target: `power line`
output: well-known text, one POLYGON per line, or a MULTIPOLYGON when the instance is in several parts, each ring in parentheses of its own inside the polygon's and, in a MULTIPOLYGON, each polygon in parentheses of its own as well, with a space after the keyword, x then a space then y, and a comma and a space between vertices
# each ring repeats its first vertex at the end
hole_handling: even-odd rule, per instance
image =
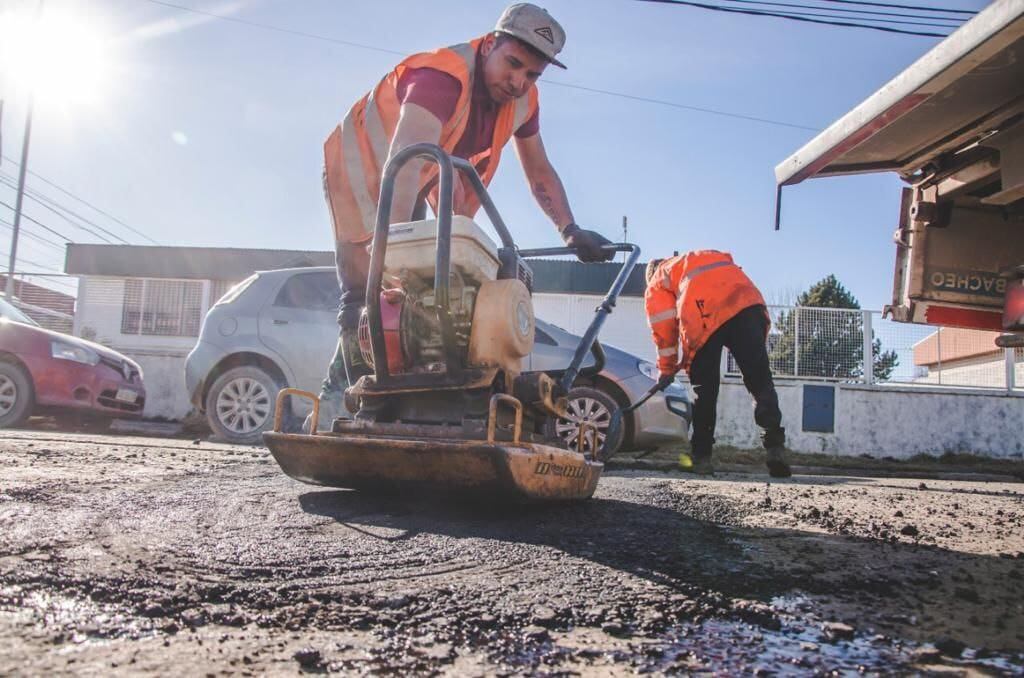
POLYGON ((610 95, 631 100, 662 105, 680 109, 705 113, 773 125, 817 132, 820 128, 802 125, 719 110, 682 104, 664 100, 621 93, 595 88, 549 80, 545 80, 545 84, 602 94, 610 95))
MULTIPOLYGON (((25 195, 44 208, 60 217, 66 221, 71 225, 92 235, 109 244, 117 244, 117 243, 81 224, 76 222, 60 212, 45 201, 35 196, 32 191, 26 190, 25 195)), ((7 185, 13 188, 13 183, 8 181, 4 177, 0 177, 0 183, 7 185)), ((122 244, 130 244, 125 240, 116 235, 110 234, 114 237, 119 239, 122 244)), ((101 227, 97 227, 104 231, 106 230, 101 227)))
MULTIPOLYGON (((26 214, 22 213, 23 218, 34 223, 50 233, 64 240, 68 243, 75 243, 72 239, 49 227, 26 214)), ((3 201, 0 201, 0 205, 9 208, 12 212, 16 209, 9 204, 3 201)))
MULTIPOLYGON (((26 188, 26 195, 45 208, 63 219, 73 226, 90 233, 109 243, 113 243, 102 236, 65 215, 62 211, 75 217, 125 244, 131 244, 127 240, 78 214, 47 196, 33 189, 26 188)), ((14 188, 15 184, 5 176, 0 175, 0 182, 14 188)))
MULTIPOLYGON (((695 106, 603 89, 544 79, 544 83, 560 87, 590 92, 624 99, 649 103, 675 108, 783 127, 818 132, 821 128, 813 127, 715 109, 695 106)), ((283 33, 295 36, 401 56, 405 56, 409 53, 380 47, 342 40, 326 36, 278 27, 273 25, 226 16, 175 4, 161 0, 143 0, 150 3, 257 28, 283 33)))
POLYGON ((809 23, 847 27, 871 29, 885 32, 908 35, 944 38, 949 34, 907 30, 888 26, 877 26, 857 23, 849 21, 837 21, 813 18, 802 16, 749 9, 731 8, 718 5, 714 5, 686 0, 640 0, 638 1, 681 6, 686 6, 714 11, 778 18, 809 23))
POLYGON ((979 12, 973 10, 951 9, 923 6, 897 4, 877 2, 852 0, 821 0, 819 1, 841 4, 857 5, 901 9, 917 10, 968 15, 973 16, 979 12))
MULTIPOLYGON (((848 21, 869 22, 890 25, 908 25, 954 29, 960 27, 960 23, 951 23, 954 19, 937 18, 933 21, 917 21, 897 19, 886 19, 856 16, 850 17, 827 13, 787 10, 783 11, 759 10, 751 10, 765 16, 794 19, 798 17, 818 17, 848 21), (934 21, 942 21, 944 23, 937 23, 934 21)), ((858 27, 867 28, 878 28, 877 26, 865 25, 858 25, 858 27)), ((737 2, 742 0, 724 0, 728 2, 737 2)))
MULTIPOLYGON (((64 251, 65 246, 26 230, 23 227, 19 229, 20 234, 38 241, 60 251, 64 251)), ((3 226, 6 230, 13 231, 13 223, 2 219, 0 219, 0 226, 3 226)))
MULTIPOLYGON (((150 236, 134 228, 120 219, 112 215, 39 174, 31 170, 27 170, 28 174, 84 205, 115 222, 133 233, 142 237, 157 245, 162 244, 150 236)), ((20 165, 11 158, 5 155, 1 157, 13 163, 16 168, 20 165)))
MULTIPOLYGON (((959 26, 962 22, 960 19, 951 17, 938 17, 934 15, 922 14, 909 14, 898 12, 889 12, 855 9, 831 8, 797 3, 779 2, 764 0, 724 0, 728 2, 739 4, 772 6, 777 7, 787 7, 801 9, 809 9, 825 11, 834 13, 853 14, 861 14, 890 17, 928 19, 949 22, 957 22, 953 25, 959 26)), ((851 19, 867 20, 863 17, 855 16, 851 19)))

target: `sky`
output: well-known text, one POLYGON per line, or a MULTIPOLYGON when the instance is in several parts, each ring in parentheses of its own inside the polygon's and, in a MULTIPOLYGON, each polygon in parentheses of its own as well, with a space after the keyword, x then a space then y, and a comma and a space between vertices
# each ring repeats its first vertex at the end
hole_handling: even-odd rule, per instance
MULTIPOLYGON (((809 24, 629 0, 544 0, 543 4, 566 29, 565 71, 549 67, 540 82, 541 134, 566 188, 578 223, 619 241, 623 215, 644 259, 709 248, 730 251, 772 303, 792 302, 798 292, 832 273, 870 310, 890 302, 900 182, 894 174, 822 179, 785 189, 781 231, 773 231, 776 165, 938 43, 939 39, 809 24), (582 87, 778 121, 792 126, 769 124, 593 92, 582 87)), ((400 55, 465 41, 489 31, 507 3, 502 0, 173 0, 172 4, 235 19, 228 21, 146 0, 46 0, 46 13, 74 12, 76 22, 105 36, 106 60, 64 87, 76 100, 41 92, 36 98, 28 169, 107 213, 99 214, 31 174, 27 185, 104 229, 91 234, 30 199, 24 212, 61 235, 27 222, 24 229, 50 241, 101 242, 113 233, 132 244, 319 250, 334 248, 321 184, 322 142, 351 106, 400 60, 400 55), (271 31, 244 22, 267 24, 292 32, 271 31)), ((514 152, 508 152, 491 186, 493 198, 521 247, 560 245, 556 231, 532 199, 514 152)), ((0 56, 0 96, 4 98, 1 176, 16 177, 28 96, 13 74, 26 64, 9 50, 0 56)), ((25 236, 18 245, 21 270, 63 269, 63 248, 25 236)), ((12 212, 0 204, 0 256, 6 269, 12 212)), ((983 0, 927 0, 928 6, 982 9, 983 0)), ((35 8, 37 0, 5 0, 4 10, 35 8)), ((89 55, 69 50, 49 57, 82 62, 89 55)), ((0 201, 14 205, 14 190, 0 183, 0 201)))

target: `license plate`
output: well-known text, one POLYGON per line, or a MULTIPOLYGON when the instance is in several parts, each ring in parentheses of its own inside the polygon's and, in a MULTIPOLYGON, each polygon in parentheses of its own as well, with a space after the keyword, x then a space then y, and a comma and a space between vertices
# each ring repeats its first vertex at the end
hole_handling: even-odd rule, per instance
POLYGON ((115 398, 116 400, 127 403, 135 403, 139 395, 135 391, 122 388, 117 391, 115 398))

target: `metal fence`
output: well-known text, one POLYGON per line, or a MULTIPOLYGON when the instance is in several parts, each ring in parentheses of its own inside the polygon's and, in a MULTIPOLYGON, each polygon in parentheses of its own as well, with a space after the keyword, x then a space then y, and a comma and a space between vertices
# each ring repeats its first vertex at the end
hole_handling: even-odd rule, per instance
MULTIPOLYGON (((74 310, 77 293, 77 278, 61 274, 14 274, 13 296, 9 299, 14 305, 44 328, 60 332, 68 333, 72 332, 74 310)), ((0 275, 0 292, 6 288, 6 275, 0 275)))
MULTIPOLYGON (((1024 349, 1001 349, 994 344, 997 332, 944 328, 895 322, 883 319, 879 311, 789 306, 769 306, 773 324, 766 342, 772 369, 775 376, 846 383, 969 387, 974 388, 1012 390, 1024 387, 1024 349)), ((726 359, 725 372, 738 377, 739 370, 730 354, 726 359)))

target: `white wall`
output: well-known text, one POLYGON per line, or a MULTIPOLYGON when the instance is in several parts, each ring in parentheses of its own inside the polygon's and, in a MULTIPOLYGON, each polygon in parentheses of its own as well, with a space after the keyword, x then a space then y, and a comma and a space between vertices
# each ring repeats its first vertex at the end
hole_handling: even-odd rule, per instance
MULTIPOLYGON (((616 307, 608 317, 599 336, 602 343, 613 346, 653 362, 657 359, 655 349, 647 324, 643 298, 630 296, 618 298, 616 307)), ((533 297, 536 316, 575 334, 582 334, 593 319, 595 310, 603 297, 595 295, 576 295, 545 293, 535 293, 533 297)))
MULTIPOLYGON (((191 408, 184 384, 184 361, 199 337, 127 335, 121 333, 125 278, 81 277, 79 281, 79 294, 76 306, 73 333, 109 347, 137 361, 142 366, 147 394, 144 417, 151 418, 181 419, 191 408)), ((203 317, 207 309, 210 281, 203 281, 203 317)))
POLYGON ((146 390, 146 402, 143 414, 145 418, 158 418, 170 420, 182 420, 192 408, 184 382, 184 368, 187 352, 180 352, 144 350, 127 350, 122 352, 139 363, 143 370, 146 390))
MULTIPOLYGON (((868 454, 875 457, 907 458, 917 454, 940 455, 947 452, 966 452, 997 458, 1022 458, 1024 454, 1024 393, 981 393, 958 389, 929 389, 889 386, 835 385, 835 433, 802 432, 803 383, 792 380, 778 380, 776 384, 787 434, 787 446, 795 451, 853 456, 868 454)), ((759 431, 753 420, 753 401, 739 380, 729 379, 723 384, 719 400, 716 440, 719 444, 745 448, 760 447, 759 431)))
MULTIPOLYGON (((74 335, 87 337, 94 336, 92 340, 122 352, 137 350, 151 350, 189 353, 199 337, 135 335, 121 334, 125 278, 81 277, 79 285, 79 293, 74 322, 74 335)), ((208 307, 209 281, 203 281, 201 317, 205 317, 208 307)))

